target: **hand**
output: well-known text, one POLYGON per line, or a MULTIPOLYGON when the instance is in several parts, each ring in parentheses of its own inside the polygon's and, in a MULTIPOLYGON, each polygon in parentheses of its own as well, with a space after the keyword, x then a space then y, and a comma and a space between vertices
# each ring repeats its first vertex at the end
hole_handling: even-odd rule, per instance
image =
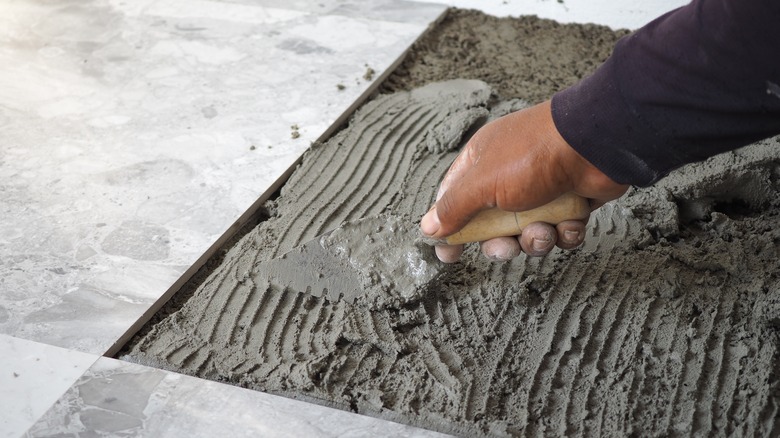
MULTIPOLYGON (((510 114, 489 123, 476 132, 453 163, 441 183, 434 206, 421 220, 421 229, 424 234, 439 240, 458 231, 479 211, 493 207, 511 211, 524 211, 544 205, 566 192, 572 191, 590 200, 592 209, 621 196, 629 186, 617 184, 572 149, 555 128, 551 113, 549 100, 533 107, 510 114)), ((521 250, 532 256, 545 255, 556 246, 566 249, 576 248, 584 241, 586 220, 565 221, 555 226, 542 223, 528 224, 521 236, 496 238, 481 243, 482 252, 489 258, 495 260, 508 260, 519 255, 521 250)), ((440 260, 450 263, 459 259, 463 246, 440 245, 435 248, 440 260)))

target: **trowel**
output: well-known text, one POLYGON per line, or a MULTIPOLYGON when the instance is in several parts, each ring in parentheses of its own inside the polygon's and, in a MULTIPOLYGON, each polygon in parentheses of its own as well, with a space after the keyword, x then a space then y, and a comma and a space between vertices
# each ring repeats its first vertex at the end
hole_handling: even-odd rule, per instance
POLYGON ((381 301, 407 302, 422 296, 430 284, 438 279, 446 266, 435 257, 432 245, 437 243, 456 244, 481 241, 496 237, 519 235, 527 224, 539 221, 554 224, 567 220, 586 218, 591 211, 587 199, 569 192, 546 205, 523 212, 510 212, 497 209, 486 210, 477 215, 460 231, 440 241, 432 241, 421 236, 417 224, 410 220, 390 215, 375 216, 344 223, 339 227, 297 247, 277 258, 257 263, 253 275, 266 278, 272 286, 285 290, 323 297, 332 302, 342 300, 352 303, 359 297, 368 296, 370 303, 375 305, 381 301))

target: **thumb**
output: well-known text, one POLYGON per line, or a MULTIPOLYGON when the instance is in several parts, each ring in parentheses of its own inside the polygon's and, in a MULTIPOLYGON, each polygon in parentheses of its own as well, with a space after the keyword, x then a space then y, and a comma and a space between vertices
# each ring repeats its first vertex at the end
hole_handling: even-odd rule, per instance
POLYGON ((495 193, 491 187, 487 186, 484 178, 474 178, 474 171, 468 172, 459 179, 451 183, 447 189, 436 202, 432 211, 437 216, 439 228, 431 237, 438 238, 443 238, 455 233, 465 226, 477 213, 488 208, 495 206, 495 193))

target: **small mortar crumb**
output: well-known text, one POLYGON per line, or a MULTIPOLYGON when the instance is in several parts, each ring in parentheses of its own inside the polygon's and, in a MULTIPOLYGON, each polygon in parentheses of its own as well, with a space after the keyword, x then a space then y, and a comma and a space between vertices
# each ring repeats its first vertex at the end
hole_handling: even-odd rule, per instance
POLYGON ((367 81, 372 81, 374 76, 375 72, 370 66, 366 65, 366 69, 367 68, 363 76, 363 80, 364 79, 367 81))
POLYGON ((256 149, 256 146, 255 145, 251 145, 249 149, 250 150, 252 151, 256 149))
POLYGON ((343 91, 346 87, 346 86, 340 83, 336 85, 336 86, 339 91, 343 91))
POLYGON ((297 124, 293 124, 292 126, 291 124, 291 137, 294 139, 296 139, 300 137, 299 127, 297 124))

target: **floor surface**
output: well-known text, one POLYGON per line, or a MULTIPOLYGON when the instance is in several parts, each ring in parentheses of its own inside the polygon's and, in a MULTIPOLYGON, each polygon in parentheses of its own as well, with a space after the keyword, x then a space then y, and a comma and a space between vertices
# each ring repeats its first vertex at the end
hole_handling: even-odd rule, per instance
POLYGON ((685 2, 674 0, 624 3, 615 7, 605 0, 405 1, 219 1, 145 0, 130 2, 95 0, 74 4, 22 1, 0 4, 0 163, 0 436, 107 433, 141 435, 212 434, 218 422, 202 412, 212 412, 253 436, 262 431, 274 436, 434 436, 431 432, 126 363, 103 357, 184 281, 242 223, 262 198, 272 191, 313 140, 324 137, 335 122, 345 116, 447 6, 477 8, 496 15, 535 14, 565 22, 593 22, 631 29, 685 2))

